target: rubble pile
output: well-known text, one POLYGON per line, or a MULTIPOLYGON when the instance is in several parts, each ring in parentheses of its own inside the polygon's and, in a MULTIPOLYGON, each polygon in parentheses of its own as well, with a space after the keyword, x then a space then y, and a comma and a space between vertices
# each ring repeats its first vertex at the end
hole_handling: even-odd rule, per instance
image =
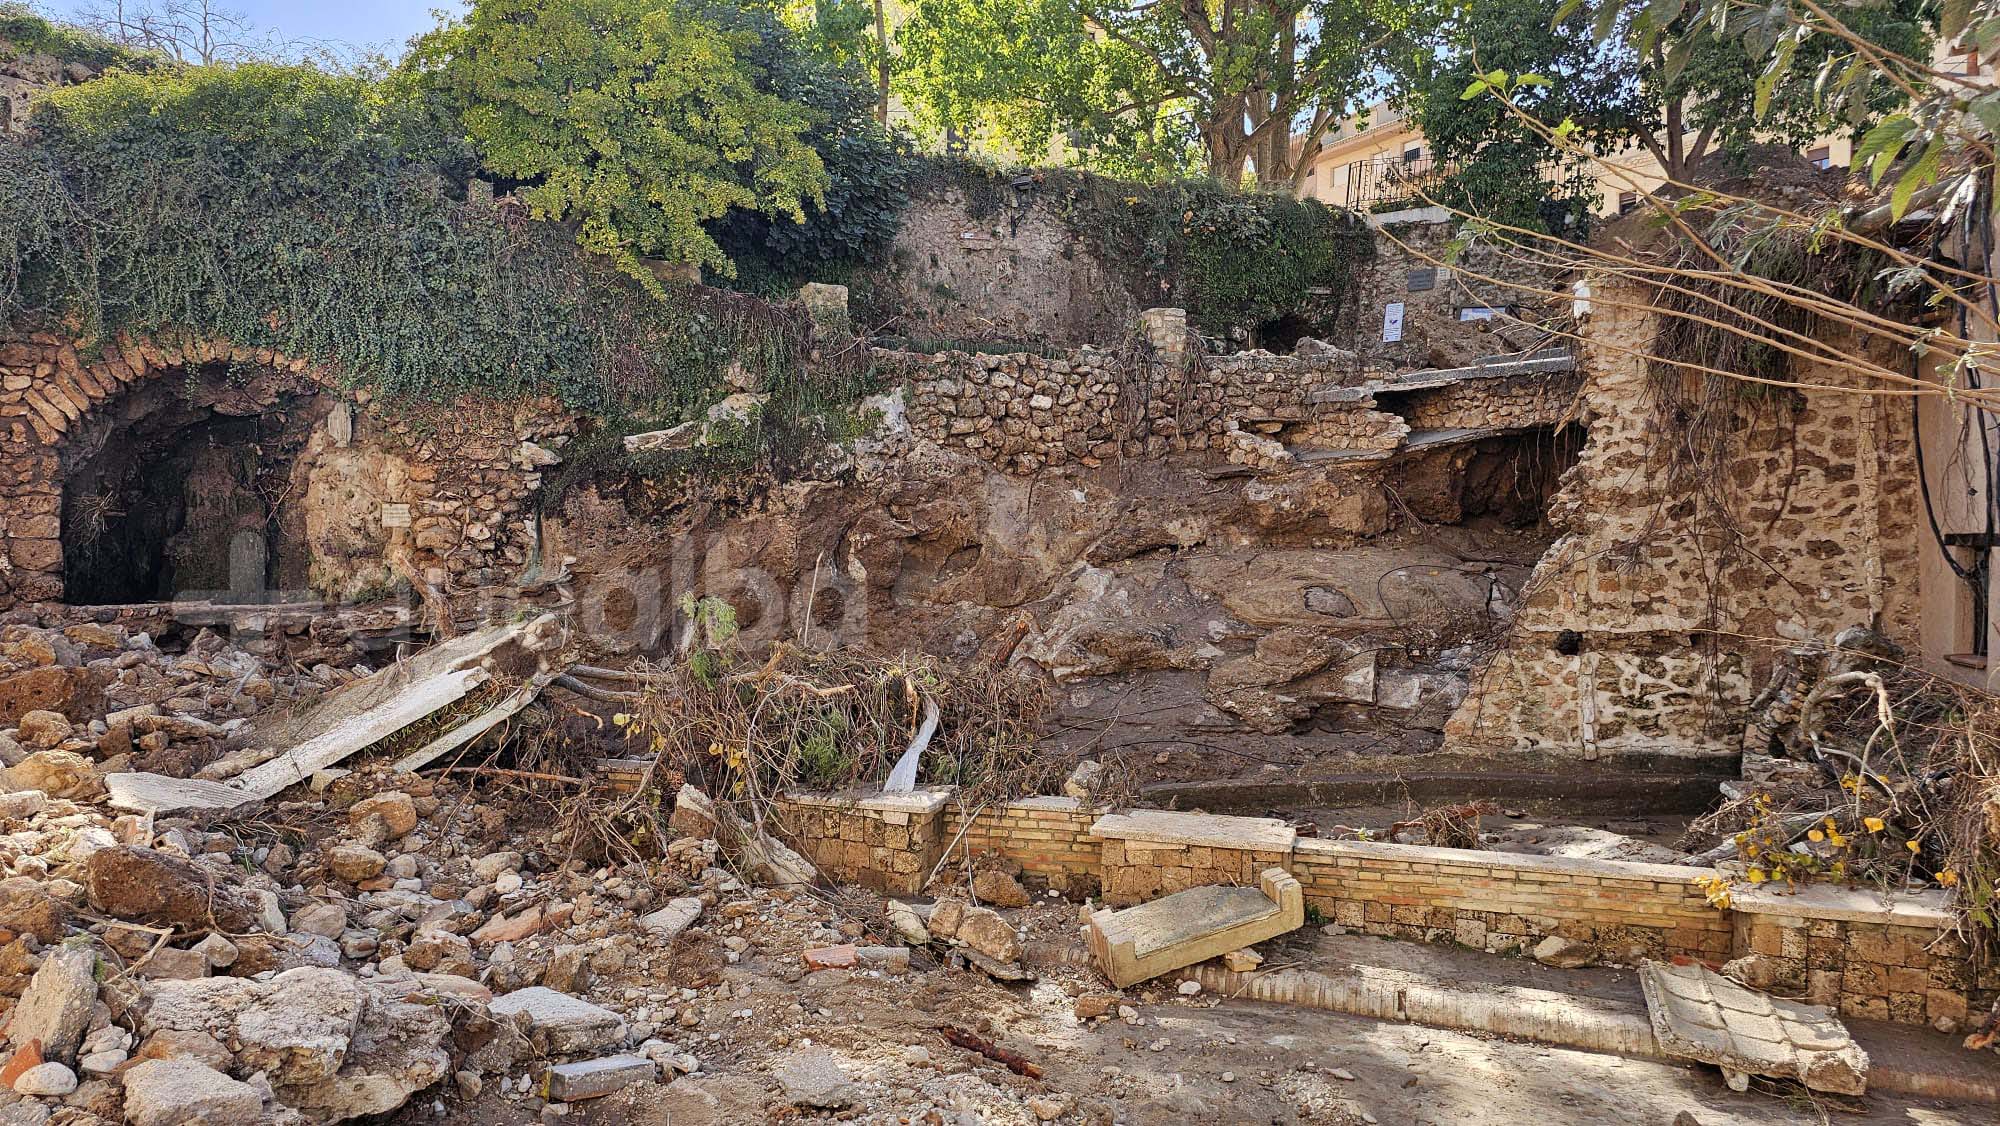
POLYGON ((151 633, 119 623, 80 622, 51 628, 18 620, 0 627, 0 758, 12 788, 39 790, 53 797, 88 799, 102 793, 102 775, 134 768, 185 777, 223 777, 233 769, 224 759, 229 742, 247 727, 249 720, 277 704, 315 695, 368 674, 369 669, 352 663, 352 650, 323 647, 313 655, 349 658, 340 668, 320 660, 301 673, 282 673, 265 657, 204 628, 175 653, 164 650, 151 633))

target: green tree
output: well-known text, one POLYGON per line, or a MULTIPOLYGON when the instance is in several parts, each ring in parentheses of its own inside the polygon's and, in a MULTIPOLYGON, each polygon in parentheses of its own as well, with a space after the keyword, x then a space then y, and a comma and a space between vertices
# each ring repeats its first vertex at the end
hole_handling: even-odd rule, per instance
POLYGON ((1331 125, 1371 87, 1390 46, 1424 21, 1411 0, 1185 0, 1179 4, 1096 0, 916 0, 912 18, 897 34, 905 56, 905 93, 930 127, 964 131, 986 122, 1026 155, 1040 155, 1058 138, 1105 170, 1158 175, 1196 164, 1224 183, 1238 184, 1251 169, 1262 186, 1294 189, 1303 181, 1310 154, 1331 125))
POLYGON ((1556 19, 1561 0, 1475 0, 1456 9, 1437 32, 1443 49, 1416 53, 1411 60, 1411 110, 1437 164, 1454 169, 1436 190, 1440 203, 1531 230, 1557 226, 1556 216, 1586 214, 1598 196, 1595 179, 1585 161, 1566 157, 1519 114, 1498 99, 1461 96, 1479 75, 1498 69, 1513 74, 1531 73, 1550 79, 1546 84, 1521 86, 1512 98, 1514 107, 1548 123, 1570 121, 1572 139, 1596 151, 1610 152, 1629 144, 1648 122, 1648 108, 1623 51, 1601 47, 1580 13, 1556 19))
MULTIPOLYGON (((1802 36, 1774 67, 1739 31, 1684 14, 1672 36, 1645 33, 1647 22, 1616 6, 1585 6, 1574 0, 1470 0, 1442 25, 1440 50, 1412 59, 1412 96, 1421 126, 1438 159, 1458 166, 1444 188, 1453 206, 1524 227, 1547 228, 1551 214, 1575 210, 1595 192, 1594 176, 1577 149, 1603 156, 1636 147, 1651 154, 1671 180, 1686 181, 1695 165, 1717 154, 1740 156, 1758 142, 1798 147, 1843 127, 1858 131, 1902 102, 1902 94, 1886 82, 1843 102, 1831 98, 1824 77, 1850 60, 1853 48, 1829 35, 1802 36), (1506 100, 1488 97, 1483 75, 1508 75, 1506 100), (1560 126, 1562 145, 1550 140, 1545 131, 1560 126)), ((1928 58, 1931 40, 1922 0, 1887 0, 1852 10, 1852 27, 1868 41, 1894 52, 1928 58)))
POLYGON ((735 8, 719 2, 703 11, 727 31, 747 33, 754 44, 745 56, 757 89, 808 109, 812 122, 802 135, 820 156, 829 178, 822 199, 805 204, 805 222, 739 207, 709 224, 709 230, 739 269, 738 286, 776 296, 807 280, 838 281, 854 266, 877 258, 895 237, 916 164, 904 139, 882 127, 875 118, 877 94, 861 70, 866 59, 829 50, 810 30, 795 33, 770 12, 735 8))
POLYGON ((429 94, 457 121, 491 172, 508 180, 537 217, 577 222, 582 246, 615 259, 621 269, 658 290, 645 258, 700 264, 728 276, 735 269, 704 225, 738 208, 803 220, 805 204, 822 202, 827 178, 820 156, 804 136, 813 121, 807 108, 758 89, 746 57, 757 47, 752 33, 726 31, 681 0, 476 0, 470 12, 419 39, 402 65, 404 88, 429 94))

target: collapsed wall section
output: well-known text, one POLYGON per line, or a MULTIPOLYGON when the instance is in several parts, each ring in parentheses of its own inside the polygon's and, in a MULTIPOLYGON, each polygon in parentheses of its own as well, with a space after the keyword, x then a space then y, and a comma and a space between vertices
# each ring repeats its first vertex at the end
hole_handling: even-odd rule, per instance
POLYGON ((1857 376, 1827 365, 1811 365, 1795 379, 1812 390, 1721 380, 1659 380, 1647 371, 1659 320, 1643 290, 1629 284, 1602 285, 1580 360, 1589 439, 1551 508, 1562 535, 1539 563, 1503 647, 1473 676, 1472 691, 1446 729, 1450 746, 1470 752, 1515 749, 1679 767, 1730 769, 1757 690, 1777 649, 1811 640, 1824 644, 1848 626, 1870 627, 1899 642, 1915 642, 1917 497, 1908 409, 1900 399, 1855 393, 1857 376))
POLYGON ((904 872, 929 873, 942 865, 1014 864, 1028 887, 1076 896, 1101 894, 1112 906, 1142 903, 1198 885, 1254 886, 1265 867, 1282 867, 1300 882, 1310 911, 1327 923, 1371 935, 1520 955, 1553 938, 1584 960, 1623 963, 1680 957, 1714 963, 1752 955, 1758 988, 1783 988, 1849 1016, 1918 1025, 1944 1018, 1959 1021, 2000 995, 2000 966, 1973 967, 1944 891, 1899 894, 1816 885, 1800 888, 1740 885, 1713 899, 1709 888, 1727 885, 1715 869, 1305 837, 1275 819, 1095 807, 1074 797, 1038 797, 967 809, 946 789, 867 799, 789 793, 773 807, 774 824, 833 879, 911 895, 904 872), (921 823, 923 832, 895 832, 921 823))

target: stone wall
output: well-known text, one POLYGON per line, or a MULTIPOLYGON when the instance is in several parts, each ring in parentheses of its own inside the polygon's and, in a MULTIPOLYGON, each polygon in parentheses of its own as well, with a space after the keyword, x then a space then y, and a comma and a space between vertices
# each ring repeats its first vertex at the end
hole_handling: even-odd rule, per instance
POLYGON ((1037 204, 1031 192, 1017 205, 974 217, 960 191, 945 189, 917 198, 906 209, 885 265, 852 276, 857 327, 864 332, 963 342, 1035 341, 1060 346, 1120 339, 1143 304, 1126 290, 1121 274, 1100 262, 1061 219, 1037 204))
MULTIPOLYGON (((1561 535, 1537 567, 1507 642, 1474 678, 1474 689, 1448 728, 1451 745, 1470 752, 1529 747, 1556 754, 1689 764, 1736 755, 1746 711, 1777 645, 1831 639, 1846 626, 1873 626, 1896 640, 1914 640, 1917 501, 1908 410, 1898 399, 1840 391, 1723 387, 1713 415, 1697 423, 1674 420, 1651 383, 1641 354, 1650 351, 1656 323, 1640 292, 1609 285, 1585 331, 1583 413, 1590 438, 1551 509, 1561 535), (1676 457, 1712 445, 1719 454, 1698 464, 1676 457)), ((1797 376, 1804 383, 1839 389, 1852 377, 1820 367, 1797 376)))
POLYGON ((1757 955, 1752 971, 1757 985, 1835 1008, 1847 1016, 1915 1025, 1944 1019, 1962 1025, 1968 1014, 1968 997, 1979 997, 1982 1006, 2000 991, 2000 964, 1975 965, 1948 912, 1922 902, 1885 905, 1876 896, 1814 887, 1795 897, 1746 889, 1732 897, 1732 951, 1757 955))
POLYGON ((0 564, 0 604, 62 599, 64 564, 62 516, 65 481, 78 464, 139 420, 128 417, 137 390, 162 377, 192 379, 207 371, 263 372, 267 379, 230 378, 206 402, 221 414, 251 414, 275 409, 281 391, 332 395, 339 402, 296 461, 294 485, 279 502, 308 506, 305 534, 315 553, 312 581, 334 594, 387 581, 386 557, 400 545, 429 582, 477 584, 491 579, 490 568, 522 565, 538 546, 526 503, 575 421, 550 402, 505 403, 472 399, 426 408, 382 410, 363 392, 348 392, 339 373, 307 359, 176 334, 119 338, 100 350, 84 351, 57 336, 40 334, 0 336, 0 524, 8 549, 0 564))
POLYGON ((1539 346, 1545 336, 1540 326, 1564 304, 1555 294, 1567 292, 1568 280, 1536 264, 1476 241, 1456 252, 1451 245, 1458 235, 1456 222, 1431 220, 1389 224, 1377 229, 1374 258, 1357 270, 1353 332, 1341 339, 1377 366, 1398 370, 1462 367, 1489 356, 1516 354, 1539 346), (1403 305, 1401 340, 1384 341, 1385 316, 1391 303, 1403 305), (1476 307, 1512 310, 1517 315, 1477 320, 1461 320, 1461 310, 1476 307))
POLYGON ((1308 402, 1314 390, 1357 383, 1364 377, 1350 357, 1336 352, 1286 356, 1250 352, 1196 360, 1123 354, 1088 346, 1055 358, 1022 352, 1005 355, 947 352, 929 355, 876 350, 877 363, 908 386, 910 426, 922 437, 943 446, 967 450, 1009 472, 1030 473, 1052 464, 1099 465, 1120 457, 1137 458, 1211 449, 1236 422, 1303 422, 1323 412, 1308 402))
POLYGON ((1300 840, 1292 866, 1310 902, 1335 923, 1368 934, 1422 941, 1444 941, 1500 953, 1522 953, 1550 935, 1589 944, 1620 961, 1678 956, 1720 961, 1731 952, 1732 927, 1692 881, 1711 872, 1703 869, 1333 840, 1300 840))
POLYGON ((1078 897, 1102 889, 1105 902, 1125 906, 1207 883, 1254 886, 1262 869, 1281 866, 1299 880, 1310 908, 1330 924, 1389 938, 1462 945, 1499 954, 1524 954, 1550 936, 1570 940, 1589 959, 1622 963, 1681 956, 1716 963, 1754 955, 1742 971, 1761 987, 1837 1007, 1846 1015, 1913 1024, 1962 1019, 2000 997, 2000 967, 1972 968, 1943 891, 1900 894, 1816 885, 1792 891, 1745 883, 1728 888, 1726 906, 1713 905, 1703 884, 1720 876, 1714 869, 1299 837, 1289 825, 1272 819, 1144 810, 1097 809, 1071 798, 1031 798, 996 807, 961 808, 946 789, 899 797, 847 798, 793 794, 778 802, 778 815, 801 846, 829 859, 821 869, 834 878, 901 894, 921 893, 909 874, 992 856, 1019 864, 1025 884, 1078 897), (908 826, 884 813, 907 815, 908 826))

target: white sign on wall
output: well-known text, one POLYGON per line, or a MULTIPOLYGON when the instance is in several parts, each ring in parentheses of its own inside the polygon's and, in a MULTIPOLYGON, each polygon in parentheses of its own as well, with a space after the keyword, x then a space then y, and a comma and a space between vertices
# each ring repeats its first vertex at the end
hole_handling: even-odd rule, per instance
POLYGON ((1405 305, 1401 302, 1388 303, 1385 310, 1382 340, 1386 343, 1401 342, 1403 335, 1405 305))

